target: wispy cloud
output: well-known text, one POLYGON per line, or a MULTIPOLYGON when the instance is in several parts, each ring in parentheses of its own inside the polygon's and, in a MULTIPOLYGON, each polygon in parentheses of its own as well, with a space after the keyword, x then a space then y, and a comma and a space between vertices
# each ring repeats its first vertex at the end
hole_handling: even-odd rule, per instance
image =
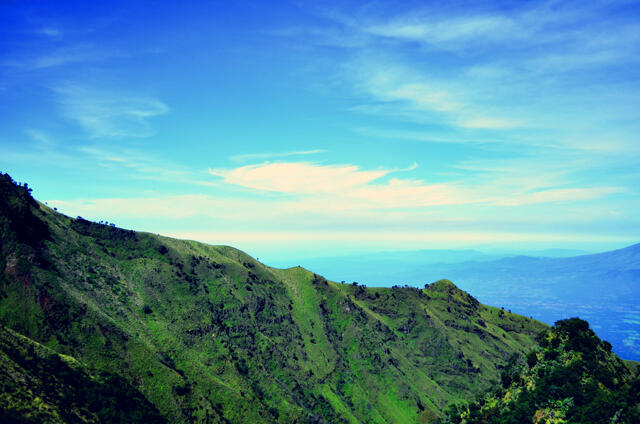
POLYGON ((55 144, 51 137, 46 132, 36 129, 30 128, 25 130, 25 133, 33 140, 37 143, 39 148, 47 147, 51 147, 55 144))
POLYGON ((227 170, 222 169, 210 170, 211 174, 221 178, 228 184, 266 192, 274 192, 310 198, 312 203, 324 204, 326 208, 339 208, 345 210, 359 210, 363 212, 378 209, 410 208, 415 210, 420 208, 439 205, 481 204, 505 207, 532 204, 587 201, 622 191, 620 187, 601 186, 591 187, 568 187, 561 170, 552 171, 552 166, 547 169, 546 177, 540 177, 541 169, 521 170, 512 168, 490 169, 474 168, 475 177, 471 179, 430 184, 418 179, 395 178, 383 179, 394 172, 409 171, 417 169, 417 163, 403 170, 362 170, 356 165, 321 165, 305 162, 267 163, 250 165, 227 170))
MULTIPOLYGON (((640 25, 627 13, 621 12, 619 3, 595 2, 577 7, 576 3, 548 1, 515 5, 507 8, 496 8, 489 4, 467 5, 463 11, 455 4, 421 5, 398 5, 385 2, 356 6, 317 8, 316 12, 331 23, 322 28, 298 28, 292 35, 316 45, 330 43, 344 50, 338 57, 344 63, 337 77, 341 89, 347 88, 354 98, 350 111, 382 116, 387 119, 431 126, 442 125, 441 135, 447 131, 474 130, 476 135, 465 139, 482 139, 481 132, 519 133, 513 144, 594 150, 610 143, 578 143, 568 138, 589 138, 592 133, 584 128, 585 123, 604 119, 606 111, 611 111, 610 122, 630 113, 622 105, 634 102, 599 99, 593 90, 624 95, 630 88, 620 86, 621 80, 604 77, 605 69, 615 70, 610 75, 625 74, 640 62, 640 25), (522 137, 527 131, 534 136, 522 137)), ((627 124, 625 137, 628 141, 636 131, 627 124)))
MULTIPOLYGON (((618 15, 616 25, 611 25, 608 9, 616 8, 615 2, 592 2, 588 5, 581 4, 579 8, 572 2, 547 1, 534 3, 522 4, 517 7, 503 9, 469 5, 463 13, 455 5, 428 5, 405 8, 389 7, 383 11, 373 7, 363 7, 348 11, 334 10, 322 13, 324 17, 348 29, 354 34, 369 36, 368 45, 380 45, 377 39, 382 38, 400 43, 420 43, 429 48, 473 53, 477 49, 488 51, 499 45, 505 47, 517 47, 521 50, 534 46, 544 46, 546 51, 555 52, 558 47, 569 47, 572 52, 580 51, 594 53, 605 50, 612 51, 629 50, 631 40, 635 40, 638 35, 638 24, 618 15), (604 14, 609 19, 602 19, 604 14)), ((518 59, 516 52, 510 51, 510 56, 518 59)))
POLYGON ((368 55, 356 59, 346 67, 348 74, 357 88, 383 107, 376 109, 370 109, 370 112, 381 112, 388 115, 403 116, 407 119, 424 123, 437 122, 456 127, 501 130, 514 128, 520 125, 519 120, 503 116, 491 116, 489 111, 480 104, 474 104, 468 91, 440 78, 426 77, 410 69, 406 64, 381 62, 379 56, 374 58, 368 55))
POLYGON ((458 125, 465 128, 478 129, 509 129, 514 128, 520 126, 520 123, 518 121, 501 118, 487 117, 478 116, 472 118, 464 119, 458 122, 458 125))
POLYGON ((105 50, 93 45, 77 45, 63 48, 58 48, 39 55, 32 59, 21 62, 23 67, 34 69, 50 68, 58 66, 81 63, 99 62, 121 55, 114 52, 105 50))
POLYGON ((505 138, 497 137, 493 135, 490 137, 485 137, 461 133, 447 134, 443 134, 437 131, 431 130, 415 131, 400 129, 401 130, 388 129, 384 129, 373 127, 357 127, 352 130, 357 134, 369 137, 385 139, 392 141, 397 140, 406 140, 430 143, 456 143, 479 144, 505 143, 505 138))
POLYGON ((0 163, 12 165, 31 165, 36 164, 50 170, 55 173, 58 168, 93 175, 108 174, 113 179, 123 179, 129 181, 154 181, 202 190, 202 187, 219 187, 221 182, 211 180, 207 169, 193 169, 177 161, 165 159, 149 149, 142 150, 131 147, 129 140, 110 140, 107 144, 98 139, 92 144, 83 140, 82 144, 73 143, 68 140, 59 140, 46 131, 34 128, 28 128, 24 132, 27 137, 23 139, 16 145, 0 143, 0 163))
POLYGON ((50 26, 46 26, 37 30, 36 33, 44 36, 56 39, 62 37, 63 33, 61 29, 56 27, 50 26))
MULTIPOLYGON (((525 243, 608 242, 627 243, 634 240, 628 235, 579 231, 567 227, 562 230, 513 229, 505 228, 505 217, 499 223, 481 216, 471 226, 468 218, 452 216, 459 207, 439 214, 394 213, 331 208, 331 203, 313 201, 309 199, 277 201, 273 199, 237 198, 199 194, 150 197, 61 200, 49 199, 48 203, 73 216, 79 215, 91 219, 107 219, 119 225, 130 223, 142 223, 142 230, 159 231, 150 222, 162 222, 165 235, 217 244, 228 244, 245 249, 290 250, 299 254, 302 247, 317 255, 322 250, 341 251, 346 248, 370 249, 374 246, 403 249, 434 247, 457 248, 480 244, 495 246, 502 243, 525 243), (181 229, 188 220, 200 223, 207 222, 208 229, 181 229)), ((548 224, 563 223, 565 217, 555 216, 548 224)))
POLYGON ((7 67, 14 68, 24 71, 38 71, 47 70, 68 65, 83 66, 103 62, 119 57, 126 56, 122 53, 89 43, 83 43, 81 44, 71 44, 48 46, 45 49, 40 46, 34 48, 26 54, 6 58, 0 64, 7 67))
POLYGON ((547 243, 578 242, 607 242, 628 243, 631 239, 627 237, 597 234, 562 233, 501 232, 497 231, 424 231, 381 231, 377 232, 363 231, 342 231, 308 232, 302 231, 288 232, 284 231, 272 232, 263 231, 259 232, 199 231, 180 231, 170 232, 165 235, 183 239, 197 240, 217 244, 248 244, 254 247, 269 247, 273 248, 274 244, 280 246, 293 243, 294 246, 317 247, 312 252, 317 251, 318 243, 322 243, 323 248, 328 241, 329 246, 343 245, 370 246, 375 245, 390 246, 401 249, 419 248, 428 245, 450 248, 454 247, 458 248, 478 244, 486 244, 494 247, 498 244, 514 242, 543 242, 547 243))
POLYGON ((124 145, 107 147, 99 145, 83 145, 76 148, 85 163, 89 163, 96 167, 104 168, 123 175, 129 179, 157 181, 183 185, 183 187, 208 186, 220 186, 217 182, 208 180, 208 174, 206 170, 194 170, 175 162, 158 157, 152 153, 135 149, 124 145))
POLYGON ((89 134, 92 138, 109 137, 148 137, 155 134, 149 122, 151 118, 165 114, 169 111, 169 107, 161 101, 153 97, 113 92, 102 89, 98 90, 86 86, 73 84, 65 84, 53 88, 59 97, 58 101, 65 116, 81 125, 89 134))
POLYGON ((426 12, 420 12, 405 16, 397 17, 384 23, 366 24, 361 26, 360 30, 373 35, 401 39, 411 41, 420 41, 431 44, 440 45, 447 43, 464 41, 465 42, 483 40, 484 42, 491 41, 500 41, 506 38, 515 36, 520 39, 526 31, 517 24, 514 20, 507 16, 482 14, 472 16, 438 19, 430 18, 426 12))
POLYGON ((48 132, 41 129, 33 128, 28 128, 24 130, 25 137, 20 137, 18 143, 10 142, 6 143, 0 142, 0 162, 4 163, 8 170, 15 165, 37 166, 46 169, 50 169, 54 167, 73 169, 81 169, 87 165, 78 159, 67 147, 48 132))
MULTIPOLYGON (((624 191, 621 187, 607 185, 574 187, 560 163, 541 164, 533 168, 523 167, 523 161, 461 163, 458 168, 467 173, 467 177, 433 183, 410 177, 418 168, 416 163, 404 169, 365 169, 353 164, 325 165, 307 162, 264 163, 208 171, 215 177, 216 191, 201 192, 193 175, 167 175, 168 180, 182 184, 181 194, 152 193, 146 196, 65 200, 47 199, 63 212, 88 218, 115 220, 118 224, 142 225, 141 229, 155 230, 150 222, 162 223, 162 228, 183 228, 166 234, 220 244, 262 248, 271 243, 275 246, 307 246, 315 250, 333 245, 408 247, 420 247, 447 244, 467 247, 472 243, 579 241, 630 240, 622 233, 584 231, 596 220, 612 225, 620 216, 611 214, 611 206, 599 200, 624 191), (602 207, 592 207, 597 200, 602 207), (204 222, 209 230, 201 230, 204 222), (587 211, 584 203, 591 205, 587 211)), ((130 169, 140 176, 148 164, 143 157, 124 152, 115 153, 96 148, 84 148, 82 152, 123 169, 130 169)), ((154 178, 166 177, 153 173, 154 178)))
MULTIPOLYGON (((213 33, 205 24, 171 39, 155 34, 138 38, 129 25, 141 13, 100 23, 87 11, 57 20, 51 16, 25 24, 3 57, 3 95, 13 102, 0 146, 0 162, 8 168, 31 170, 53 169, 55 182, 82 199, 63 198, 58 205, 64 211, 123 223, 130 219, 141 229, 182 233, 225 235, 231 245, 241 240, 278 240, 282 244, 323 239, 340 242, 415 244, 507 240, 575 240, 630 234, 638 226, 640 134, 637 66, 640 61, 640 25, 635 14, 613 2, 515 2, 498 6, 494 3, 379 2, 304 5, 286 9, 287 19, 263 19, 248 37, 214 37, 220 33, 244 32, 245 6, 235 5, 213 33), (149 63, 170 63, 176 70, 211 61, 210 47, 226 67, 217 71, 195 70, 190 80, 168 73, 147 74, 149 63), (183 95, 175 96, 171 108, 185 112, 169 117, 169 100, 160 95, 168 83, 175 83, 183 95), (176 156, 174 134, 181 134, 192 155, 176 156), (220 94, 197 102, 201 109, 190 110, 205 84, 220 94), (172 131, 153 138, 158 120, 172 118, 172 131), (279 95, 273 110, 264 110, 266 96, 279 95), (264 52, 287 55, 287 62, 270 60, 264 52), (264 132, 296 122, 278 136, 264 132), (88 178, 97 184, 91 192, 78 182, 88 178), (394 163, 411 164, 415 159, 421 164, 398 170, 394 163), (296 22, 296 27, 272 29, 283 22, 296 22), (253 72, 271 76, 246 82, 253 72), (256 125, 243 126, 233 115, 256 125), (204 103, 211 113, 200 113, 204 103), (140 87, 140 75, 149 76, 140 87), (215 137, 204 133, 215 128, 215 137)), ((172 23, 170 9, 158 8, 158 17, 172 23)))
POLYGON ((521 194, 504 199, 497 202, 498 204, 508 206, 517 206, 529 204, 560 202, 580 202, 604 197, 616 193, 624 191, 622 187, 590 187, 586 188, 568 188, 544 190, 521 194))
POLYGON ((322 153, 327 151, 323 149, 316 149, 312 150, 296 151, 281 152, 261 153, 257 153, 234 155, 230 159, 236 162, 244 162, 248 161, 266 159, 287 157, 291 156, 306 155, 310 155, 322 153))

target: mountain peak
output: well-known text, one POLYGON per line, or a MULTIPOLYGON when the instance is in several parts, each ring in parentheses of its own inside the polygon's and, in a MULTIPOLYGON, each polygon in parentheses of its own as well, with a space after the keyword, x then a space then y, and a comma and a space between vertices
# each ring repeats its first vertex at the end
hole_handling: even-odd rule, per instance
POLYGON ((456 286, 454 283, 447 279, 441 279, 430 285, 425 288, 427 290, 433 295, 437 293, 438 297, 445 299, 452 305, 458 305, 464 307, 466 310, 471 311, 476 310, 480 304, 478 300, 468 293, 456 286))
POLYGON ((429 285, 429 288, 433 290, 444 291, 448 291, 453 289, 457 289, 460 290, 453 282, 447 279, 441 279, 429 285))
POLYGON ((49 238, 49 231, 47 225, 38 217, 33 213, 40 208, 39 204, 31 195, 32 190, 26 183, 22 184, 15 182, 9 174, 0 173, 0 234, 4 240, 14 239, 21 243, 34 247, 40 245, 42 241, 49 238))

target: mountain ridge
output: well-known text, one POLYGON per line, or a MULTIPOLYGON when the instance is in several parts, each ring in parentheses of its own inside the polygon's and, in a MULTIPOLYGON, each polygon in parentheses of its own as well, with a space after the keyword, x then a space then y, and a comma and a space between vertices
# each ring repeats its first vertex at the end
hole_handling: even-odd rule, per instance
POLYGON ((17 185, 5 174, 0 180, 0 235, 0 324, 60 353, 76 358, 92 373, 113 370, 141 393, 169 422, 435 422, 450 402, 471 399, 494 384, 511 354, 522 354, 535 344, 534 336, 546 325, 481 303, 445 279, 422 289, 404 287, 378 288, 332 282, 303 268, 273 269, 230 246, 214 246, 128 230, 63 215, 32 200, 27 187, 17 185))
POLYGON ((402 252, 391 255, 382 254, 366 257, 346 257, 330 262, 310 260, 302 263, 315 269, 331 278, 350 281, 364 281, 372 285, 406 284, 421 287, 425 281, 433 281, 445 277, 455 281, 458 286, 472 293, 483 303, 501 306, 527 316, 532 316, 550 325, 567 316, 579 316, 588 320, 599 336, 611 342, 616 353, 627 359, 640 360, 640 263, 640 243, 611 251, 569 257, 555 258, 520 255, 487 260, 480 258, 449 263, 424 261, 422 255, 405 257, 402 252))

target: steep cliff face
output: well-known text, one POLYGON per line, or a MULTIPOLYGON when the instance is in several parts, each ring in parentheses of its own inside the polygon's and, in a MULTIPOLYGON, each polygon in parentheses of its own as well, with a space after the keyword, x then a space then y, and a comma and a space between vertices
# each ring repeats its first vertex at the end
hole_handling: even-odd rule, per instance
POLYGON ((117 374, 171 422, 432 422, 450 402, 472 399, 499 381, 500 372, 512 354, 532 349, 535 335, 547 327, 539 322, 484 305, 444 279, 421 290, 407 287, 373 288, 331 282, 303 268, 273 269, 231 247, 215 246, 140 233, 64 216, 31 199, 28 189, 15 185, 7 175, 1 177, 0 226, 2 233, 0 264, 0 324, 60 353, 73 357, 91 373, 109 372, 117 374))

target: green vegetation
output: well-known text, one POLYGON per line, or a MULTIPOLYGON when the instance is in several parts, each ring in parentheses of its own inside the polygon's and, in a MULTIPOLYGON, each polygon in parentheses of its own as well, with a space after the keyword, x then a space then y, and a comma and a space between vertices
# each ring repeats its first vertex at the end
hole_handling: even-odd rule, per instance
POLYGON ((150 423, 163 423, 167 420, 133 387, 119 376, 103 372, 96 376, 91 374, 85 367, 73 358, 58 354, 36 342, 0 326, 0 365, 3 371, 0 375, 0 384, 2 395, 0 399, 0 422, 49 423, 83 422, 88 423, 108 422, 129 423, 143 422, 150 423))
POLYGON ((558 424, 563 423, 588 424, 594 423, 640 423, 640 379, 635 372, 637 364, 629 367, 611 352, 611 345, 605 341, 601 341, 589 327, 587 322, 576 318, 556 322, 555 327, 540 334, 538 338, 540 346, 524 356, 514 355, 502 376, 502 387, 490 395, 465 407, 453 406, 449 409, 448 422, 469 424, 530 423, 558 424))
MULTIPOLYGON (((534 336, 547 327, 539 322, 484 305, 445 279, 420 289, 406 287, 372 288, 331 282, 300 267, 285 270, 270 268, 234 248, 172 239, 63 216, 32 199, 28 188, 15 185, 7 175, 0 176, 0 322, 11 337, 44 352, 38 358, 68 358, 69 368, 83 375, 82 386, 94 384, 104 389, 105 399, 113 392, 105 373, 117 373, 128 393, 140 393, 139 410, 122 410, 128 417, 153 416, 152 404, 168 422, 316 422, 419 423, 437 422, 447 404, 468 402, 500 382, 500 373, 514 354, 523 354, 535 346, 534 336)), ((50 369, 53 385, 36 384, 47 367, 26 367, 20 357, 26 355, 21 348, 4 359, 18 365, 2 369, 4 388, 0 400, 4 413, 27 419, 43 409, 52 412, 46 417, 80 417, 101 420, 85 399, 65 400, 74 386, 55 369, 50 369), (10 376, 19 364, 23 376, 35 376, 34 384, 10 376), (15 409, 17 398, 31 392, 25 399, 23 409, 15 409)), ((118 399, 104 403, 119 410, 118 399)))

